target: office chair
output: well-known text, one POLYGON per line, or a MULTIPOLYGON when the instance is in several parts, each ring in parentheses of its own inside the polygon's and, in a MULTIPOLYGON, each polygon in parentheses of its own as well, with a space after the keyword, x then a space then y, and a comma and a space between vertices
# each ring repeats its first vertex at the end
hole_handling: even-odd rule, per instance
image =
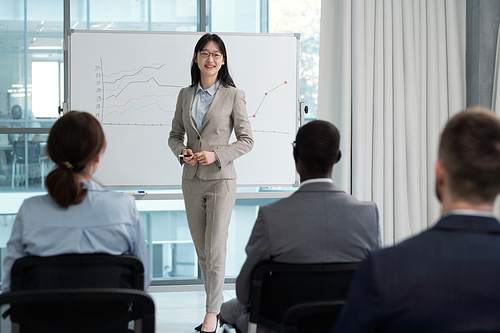
POLYGON ((155 313, 154 302, 144 290, 144 271, 142 263, 136 256, 128 255, 117 256, 104 254, 73 254, 49 257, 26 257, 16 260, 11 270, 11 292, 0 295, 0 304, 11 304, 10 313, 13 331, 28 332, 128 332, 129 321, 134 321, 134 332, 154 332, 155 313))
POLYGON ((280 333, 297 332, 330 332, 336 320, 339 315, 343 305, 345 304, 345 300, 338 300, 336 301, 322 301, 298 303, 290 307, 283 315, 281 329, 280 333))
MULTIPOLYGON (((22 182, 18 179, 30 172, 26 167, 26 152, 25 148, 26 146, 24 137, 22 139, 13 142, 12 157, 12 188, 14 189, 15 185, 17 185, 22 182)), ((43 162, 42 158, 40 142, 36 141, 28 141, 27 159, 28 165, 28 169, 30 165, 38 165, 40 169, 41 184, 43 184, 45 171, 44 162, 46 163, 47 158, 45 157, 43 162)))
POLYGON ((256 333, 258 324, 278 332, 301 332, 329 332, 333 327, 341 308, 344 303, 351 277, 355 270, 359 267, 361 263, 333 263, 311 264, 298 264, 280 263, 269 260, 260 263, 254 268, 251 279, 249 320, 248 333, 256 333))

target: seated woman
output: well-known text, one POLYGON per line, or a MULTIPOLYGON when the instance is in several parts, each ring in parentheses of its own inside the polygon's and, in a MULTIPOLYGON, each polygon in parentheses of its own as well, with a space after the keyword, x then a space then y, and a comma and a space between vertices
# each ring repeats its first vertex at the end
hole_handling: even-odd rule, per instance
POLYGON ((25 200, 18 213, 14 224, 11 237, 7 244, 7 253, 3 265, 4 272, 2 286, 2 292, 10 291, 10 271, 15 260, 21 257, 32 255, 39 256, 51 256, 65 254, 90 253, 105 253, 114 255, 129 254, 137 255, 143 263, 145 271, 145 290, 149 286, 151 279, 144 228, 140 220, 134 198, 127 194, 109 191, 91 179, 98 167, 99 162, 106 145, 105 137, 100 123, 90 113, 73 111, 58 119, 51 129, 47 143, 47 152, 57 167, 47 176, 45 183, 48 194, 34 197, 25 200))

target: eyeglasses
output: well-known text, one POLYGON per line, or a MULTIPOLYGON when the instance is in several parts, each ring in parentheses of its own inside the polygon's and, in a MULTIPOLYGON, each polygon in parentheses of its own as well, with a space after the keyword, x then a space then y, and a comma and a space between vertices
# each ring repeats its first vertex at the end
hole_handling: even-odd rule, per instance
POLYGON ((296 141, 292 141, 291 144, 294 149, 296 148, 296 141))
POLYGON ((212 55, 213 59, 218 60, 222 58, 222 54, 218 52, 211 53, 206 51, 201 51, 200 54, 202 58, 207 58, 211 55, 212 55))

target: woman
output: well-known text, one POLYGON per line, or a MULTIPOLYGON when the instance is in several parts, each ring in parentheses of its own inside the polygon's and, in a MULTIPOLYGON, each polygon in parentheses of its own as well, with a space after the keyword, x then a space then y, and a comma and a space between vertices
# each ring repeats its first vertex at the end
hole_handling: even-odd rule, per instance
MULTIPOLYGON (((145 239, 145 235, 133 197, 122 193, 108 191, 92 180, 92 176, 98 167, 100 158, 106 146, 105 137, 100 123, 89 113, 72 111, 58 119, 51 129, 47 143, 47 152, 57 167, 47 176, 45 183, 48 194, 34 197, 25 200, 18 213, 14 224, 11 237, 7 244, 7 255, 3 263, 4 275, 2 285, 2 292, 10 291, 10 270, 15 260, 28 255, 47 256, 76 253, 106 253, 114 255, 129 254, 137 255, 143 263, 146 272, 150 272, 145 239)), ((144 289, 148 287, 152 277, 145 273, 144 289)))
POLYGON ((191 86, 181 89, 178 96, 176 109, 169 138, 169 146, 176 156, 183 155, 179 162, 183 165, 182 186, 188 223, 196 250, 207 296, 206 303, 206 314, 202 324, 194 329, 203 332, 215 332, 217 325, 217 315, 223 302, 223 288, 225 273, 226 243, 231 213, 235 203, 236 177, 233 161, 252 149, 253 141, 251 129, 246 110, 244 91, 236 89, 227 67, 227 55, 225 46, 221 38, 214 34, 205 34, 200 38, 195 47, 191 67, 191 86), (236 136, 236 142, 228 143, 233 129, 236 136), (183 143, 187 135, 187 146, 183 143))

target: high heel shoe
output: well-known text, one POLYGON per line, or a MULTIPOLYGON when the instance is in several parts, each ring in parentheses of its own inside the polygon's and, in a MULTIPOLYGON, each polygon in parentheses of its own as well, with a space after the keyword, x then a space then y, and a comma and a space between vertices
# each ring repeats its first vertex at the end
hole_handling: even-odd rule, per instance
POLYGON ((216 326, 214 331, 213 332, 201 331, 201 326, 200 329, 200 333, 216 333, 217 329, 219 325, 220 318, 220 314, 221 313, 217 314, 216 319, 216 326))
POLYGON ((200 332, 203 324, 199 324, 198 326, 194 328, 194 330, 200 332))

